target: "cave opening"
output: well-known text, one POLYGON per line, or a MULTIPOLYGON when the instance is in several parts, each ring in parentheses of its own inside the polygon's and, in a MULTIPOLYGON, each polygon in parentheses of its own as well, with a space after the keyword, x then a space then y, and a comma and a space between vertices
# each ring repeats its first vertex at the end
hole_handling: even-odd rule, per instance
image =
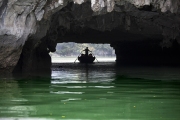
MULTIPOLYGON (((163 20, 167 19, 167 22, 174 22, 167 18, 171 15, 164 13, 160 14, 158 11, 154 10, 153 4, 149 6, 145 6, 138 9, 131 4, 125 3, 128 8, 118 5, 112 12, 107 12, 106 7, 98 12, 91 9, 91 3, 87 1, 80 5, 70 2, 58 9, 54 10, 50 16, 48 15, 43 18, 37 25, 38 25, 35 35, 30 36, 25 42, 24 46, 21 46, 21 50, 16 51, 19 55, 13 54, 20 57, 14 57, 17 59, 13 64, 6 62, 7 66, 6 69, 9 66, 13 66, 16 68, 10 67, 10 71, 17 71, 30 72, 39 71, 43 70, 50 71, 51 65, 53 61, 51 61, 51 56, 49 56, 49 52, 56 52, 56 43, 70 42, 81 43, 108 43, 115 50, 116 58, 116 63, 123 65, 167 65, 171 64, 175 65, 179 65, 179 56, 173 53, 179 53, 179 47, 175 50, 173 50, 172 45, 173 41, 178 40, 178 30, 176 30, 176 27, 171 28, 170 25, 172 24, 166 24, 163 20), (45 17, 51 17, 48 19, 45 17)), ((79 55, 80 51, 74 56, 76 57, 79 55)), ((3 53, 8 53, 8 51, 3 53)))
POLYGON ((51 57, 51 62, 54 63, 79 63, 79 61, 77 59, 78 56, 81 56, 81 54, 85 54, 84 48, 85 50, 86 46, 92 52, 88 53, 91 54, 96 57, 96 58, 93 63, 98 62, 115 62, 116 58, 115 51, 110 45, 111 44, 103 43, 105 44, 84 43, 66 42, 62 42, 64 43, 58 43, 56 47, 56 51, 55 52, 51 52, 49 53, 51 57))

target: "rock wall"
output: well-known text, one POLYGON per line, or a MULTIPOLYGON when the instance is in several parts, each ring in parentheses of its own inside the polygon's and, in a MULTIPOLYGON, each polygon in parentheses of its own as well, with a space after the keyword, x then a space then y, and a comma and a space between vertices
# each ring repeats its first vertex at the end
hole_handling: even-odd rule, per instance
MULTIPOLYGON (((180 4, 179 0, 0 0, 0 73, 4 72, 21 71, 34 71, 34 69, 44 69, 44 65, 48 69, 50 66, 49 61, 50 63, 50 58, 48 54, 49 51, 55 52, 56 43, 62 41, 62 42, 67 40, 63 36, 68 36, 68 33, 78 34, 83 34, 85 30, 90 29, 101 31, 110 31, 116 28, 119 28, 121 33, 127 33, 126 36, 122 36, 114 41, 130 40, 125 37, 132 35, 139 36, 143 36, 152 38, 158 36, 163 36, 164 40, 161 42, 161 46, 167 48, 172 46, 172 40, 176 40, 179 44, 180 40, 179 38, 180 12, 179 8, 180 4), (15 65, 16 69, 14 71, 15 65)), ((82 41, 85 42, 90 42, 88 41, 82 41)))
POLYGON ((48 24, 49 19, 51 19, 50 16, 57 7, 61 5, 62 7, 61 3, 57 2, 57 0, 1 0, 0 3, 0 57, 0 72, 12 72, 18 61, 22 52, 22 50, 25 45, 26 41, 29 41, 28 44, 33 45, 28 49, 32 49, 32 51, 38 47, 41 43, 41 39, 45 36, 48 29, 47 28, 45 24, 48 24))
POLYGON ((180 50, 180 46, 175 39, 172 43, 172 47, 168 48, 163 48, 157 43, 161 42, 157 40, 149 40, 151 39, 144 41, 132 41, 130 42, 126 41, 118 43, 112 43, 111 46, 115 49, 116 57, 116 63, 119 65, 134 65, 139 66, 143 65, 154 66, 169 66, 167 65, 174 66, 180 66, 180 56, 179 54, 180 50))

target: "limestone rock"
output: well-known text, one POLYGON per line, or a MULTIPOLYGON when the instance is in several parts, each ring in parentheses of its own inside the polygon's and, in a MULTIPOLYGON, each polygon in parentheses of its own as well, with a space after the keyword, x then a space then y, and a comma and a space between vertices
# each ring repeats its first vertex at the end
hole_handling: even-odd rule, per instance
MULTIPOLYGON (((118 39, 123 40, 121 39, 129 40, 128 36, 132 35, 141 36, 148 38, 157 38, 157 36, 164 39, 160 45, 168 47, 172 46, 172 41, 179 39, 180 11, 180 0, 0 0, 0 71, 5 71, 12 72, 17 63, 21 56, 25 54, 23 49, 26 44, 28 44, 33 48, 27 53, 33 54, 35 50, 42 50, 48 57, 48 51, 55 51, 55 47, 58 39, 63 41, 63 36, 69 35, 67 33, 72 33, 84 34, 85 29, 91 29, 99 31, 111 31, 118 28, 121 32, 126 34, 127 36, 118 39)), ((33 57, 28 58, 32 59, 33 57)))

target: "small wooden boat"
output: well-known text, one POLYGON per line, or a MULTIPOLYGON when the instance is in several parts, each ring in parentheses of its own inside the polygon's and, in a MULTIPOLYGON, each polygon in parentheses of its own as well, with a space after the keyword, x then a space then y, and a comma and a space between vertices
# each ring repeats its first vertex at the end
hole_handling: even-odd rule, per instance
POLYGON ((96 57, 91 54, 87 55, 89 56, 82 54, 80 55, 82 56, 78 56, 78 61, 81 63, 93 63, 95 59, 95 58, 96 57))

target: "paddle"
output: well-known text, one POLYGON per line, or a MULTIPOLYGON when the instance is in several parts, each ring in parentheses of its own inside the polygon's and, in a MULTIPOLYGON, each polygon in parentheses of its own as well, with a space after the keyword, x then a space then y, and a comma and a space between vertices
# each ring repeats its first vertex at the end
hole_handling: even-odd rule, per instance
POLYGON ((96 58, 94 54, 93 54, 91 50, 92 55, 94 56, 97 61, 98 62, 99 62, 96 58))
POLYGON ((82 55, 83 50, 78 56, 74 62, 75 63, 78 58, 81 53, 82 55))
POLYGON ((99 62, 96 58, 95 56, 95 58, 97 61, 98 62, 99 62))

